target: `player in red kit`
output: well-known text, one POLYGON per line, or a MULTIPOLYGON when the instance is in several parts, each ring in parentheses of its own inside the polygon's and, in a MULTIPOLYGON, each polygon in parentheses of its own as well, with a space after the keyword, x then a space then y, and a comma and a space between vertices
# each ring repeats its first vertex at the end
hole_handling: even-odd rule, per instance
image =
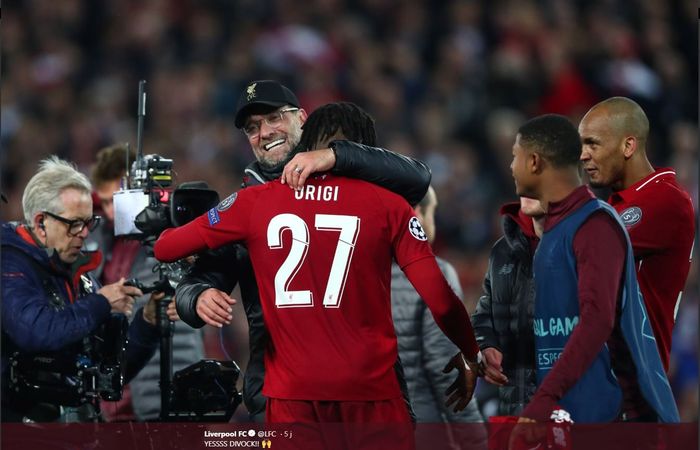
POLYGON ((593 187, 610 187, 613 192, 608 201, 620 215, 625 225, 633 247, 639 282, 664 367, 668 372, 673 326, 689 270, 695 230, 694 212, 690 197, 677 183, 674 170, 667 168, 654 168, 648 160, 645 148, 649 130, 649 121, 640 106, 629 98, 613 97, 594 106, 584 117, 579 126, 583 146, 581 160, 593 187))
MULTIPOLYGON (((277 181, 244 190, 230 196, 217 207, 185 226, 164 232, 155 247, 156 258, 167 262, 233 241, 245 241, 251 256, 260 291, 265 322, 271 340, 266 350, 264 394, 270 398, 265 418, 273 422, 410 422, 394 369, 398 350, 390 309, 391 262, 395 259, 424 299, 442 330, 458 346, 468 363, 458 354, 450 364, 461 372, 449 403, 457 402, 457 409, 465 407, 473 390, 478 349, 467 312, 440 272, 419 221, 404 199, 384 189, 362 181, 325 174, 309 179, 302 190, 293 190, 277 181), (338 402, 337 406, 329 408, 329 402, 338 402)), ((325 115, 336 103, 315 110, 304 125, 304 134, 317 128, 317 122, 332 115, 325 115)), ((344 129, 321 136, 337 139, 347 134, 344 129)), ((302 143, 310 141, 302 136, 302 143)))

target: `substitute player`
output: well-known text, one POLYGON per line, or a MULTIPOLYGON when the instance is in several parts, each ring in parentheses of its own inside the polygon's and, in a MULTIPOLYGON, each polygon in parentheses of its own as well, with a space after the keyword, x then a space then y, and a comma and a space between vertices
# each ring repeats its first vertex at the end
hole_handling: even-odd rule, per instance
POLYGON ((583 147, 580 159, 593 187, 608 187, 614 190, 608 201, 620 215, 632 242, 639 285, 644 298, 650 321, 665 370, 668 372, 673 327, 690 266, 695 226, 694 212, 690 196, 677 184, 675 172, 670 168, 653 168, 646 155, 646 144, 649 132, 649 121, 641 107, 632 100, 622 97, 613 97, 596 105, 584 116, 579 126, 583 147))

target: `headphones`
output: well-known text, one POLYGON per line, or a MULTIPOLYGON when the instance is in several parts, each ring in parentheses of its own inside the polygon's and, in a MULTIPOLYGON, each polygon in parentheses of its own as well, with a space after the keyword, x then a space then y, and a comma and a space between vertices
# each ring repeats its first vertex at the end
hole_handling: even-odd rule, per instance
POLYGON ((40 228, 45 231, 44 219, 41 219, 38 224, 39 228, 40 228))

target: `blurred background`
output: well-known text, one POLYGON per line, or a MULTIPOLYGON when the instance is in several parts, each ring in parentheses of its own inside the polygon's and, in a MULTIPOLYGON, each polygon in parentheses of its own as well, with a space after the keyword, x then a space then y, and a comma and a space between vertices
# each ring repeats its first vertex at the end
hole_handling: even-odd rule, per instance
MULTIPOLYGON (((224 197, 239 187, 243 168, 254 159, 244 135, 232 125, 238 93, 253 79, 278 78, 295 91, 307 112, 329 101, 350 100, 367 109, 376 119, 380 146, 427 161, 433 172, 433 182, 439 197, 436 253, 454 264, 460 275, 468 308, 472 312, 479 295, 491 246, 500 235, 499 205, 516 199, 509 167, 515 131, 527 118, 547 112, 568 115, 575 124, 594 103, 613 95, 630 96, 646 110, 651 123, 650 158, 656 166, 671 165, 698 208, 698 53, 697 2, 688 0, 402 0, 236 0, 4 0, 2 9, 1 46, 1 189, 10 202, 0 208, 1 220, 21 219, 21 191, 42 158, 55 154, 72 161, 87 173, 99 148, 122 141, 135 144, 138 79, 149 81, 144 151, 174 159, 178 182, 204 179, 224 197)), ((698 268, 693 263, 675 329, 671 379, 683 421, 698 420, 698 268)), ((227 352, 243 366, 247 358, 247 325, 240 307, 234 324, 221 335, 208 329, 208 356, 221 357, 227 352)))

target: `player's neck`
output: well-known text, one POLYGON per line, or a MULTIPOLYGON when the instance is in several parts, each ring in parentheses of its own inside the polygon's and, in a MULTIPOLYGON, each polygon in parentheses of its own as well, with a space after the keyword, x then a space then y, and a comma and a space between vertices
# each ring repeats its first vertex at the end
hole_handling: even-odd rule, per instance
POLYGON ((567 197, 575 190, 583 184, 577 170, 564 170, 555 171, 543 184, 546 188, 542 190, 540 200, 545 211, 548 211, 550 203, 556 203, 562 201, 567 197))
POLYGON ((535 235, 539 238, 541 238, 544 232, 544 226, 546 218, 546 215, 540 215, 542 216, 534 217, 532 218, 535 235))
POLYGON ((622 183, 617 186, 613 186, 613 190, 617 191, 626 189, 653 173, 654 169, 653 167, 646 157, 635 160, 631 159, 627 162, 627 166, 622 179, 622 183))

